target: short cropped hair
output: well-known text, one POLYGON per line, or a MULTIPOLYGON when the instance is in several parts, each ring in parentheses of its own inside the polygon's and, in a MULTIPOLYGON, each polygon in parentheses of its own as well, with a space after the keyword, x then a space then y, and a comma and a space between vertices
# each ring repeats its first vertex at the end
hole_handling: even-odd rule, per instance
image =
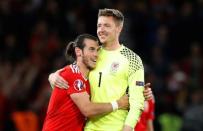
POLYGON ((116 22, 120 25, 121 23, 123 25, 124 20, 124 16, 123 15, 119 10, 113 9, 103 8, 105 9, 99 9, 98 17, 103 16, 112 16, 114 18, 115 22, 116 22))

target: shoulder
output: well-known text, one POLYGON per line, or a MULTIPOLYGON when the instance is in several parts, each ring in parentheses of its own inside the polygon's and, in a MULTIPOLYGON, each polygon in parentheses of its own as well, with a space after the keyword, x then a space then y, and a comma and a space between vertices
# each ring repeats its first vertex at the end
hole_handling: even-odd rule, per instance
POLYGON ((124 46, 122 50, 120 52, 129 62, 130 67, 136 69, 136 70, 140 68, 143 68, 142 61, 140 57, 138 56, 140 55, 138 55, 130 49, 124 46))
POLYGON ((72 64, 70 65, 69 65, 63 68, 63 69, 60 73, 60 74, 63 78, 67 80, 75 77, 80 77, 81 76, 80 73, 79 69, 77 65, 72 64))
POLYGON ((79 68, 76 64, 71 64, 69 67, 71 71, 71 73, 75 74, 79 74, 80 73, 79 68))
POLYGON ((138 55, 130 49, 124 46, 123 47, 120 52, 121 54, 129 60, 132 61, 141 61, 141 58, 138 56, 140 55, 138 55))

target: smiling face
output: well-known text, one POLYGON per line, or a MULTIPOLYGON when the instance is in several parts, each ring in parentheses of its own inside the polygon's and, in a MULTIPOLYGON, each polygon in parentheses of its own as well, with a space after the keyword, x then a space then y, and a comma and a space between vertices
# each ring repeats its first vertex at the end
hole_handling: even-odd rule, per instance
POLYGON ((118 39, 119 35, 121 31, 121 26, 120 26, 117 24, 116 23, 113 17, 111 16, 101 16, 98 18, 97 27, 97 35, 101 43, 104 44, 113 42, 118 39))
POLYGON ((96 60, 97 62, 99 47, 100 49, 98 42, 91 39, 86 38, 84 41, 85 46, 82 51, 81 55, 82 59, 82 61, 87 68, 91 70, 95 68, 96 66, 96 60))

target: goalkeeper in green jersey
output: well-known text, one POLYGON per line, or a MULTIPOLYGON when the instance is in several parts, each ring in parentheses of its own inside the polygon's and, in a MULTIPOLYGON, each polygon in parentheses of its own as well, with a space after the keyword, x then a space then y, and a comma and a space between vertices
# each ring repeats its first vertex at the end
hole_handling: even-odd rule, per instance
MULTIPOLYGON (((96 68, 91 71, 89 75, 89 79, 91 88, 91 102, 110 102, 118 99, 123 96, 128 90, 130 107, 129 110, 116 110, 114 112, 102 115, 88 119, 86 126, 84 130, 87 131, 132 131, 134 128, 139 118, 144 106, 144 97, 143 93, 144 89, 144 69, 141 58, 131 50, 126 47, 121 43, 119 41, 119 37, 123 27, 124 20, 124 16, 120 11, 113 9, 100 9, 98 14, 97 29, 97 34, 99 39, 102 44, 99 52, 99 56, 97 61, 96 68)), ((59 78, 57 77, 57 73, 50 74, 49 80, 52 85, 61 84, 61 87, 67 87, 67 82, 57 82, 59 78)), ((151 90, 148 90, 147 95, 151 94, 151 90)), ((118 107, 115 104, 115 109, 118 107)))

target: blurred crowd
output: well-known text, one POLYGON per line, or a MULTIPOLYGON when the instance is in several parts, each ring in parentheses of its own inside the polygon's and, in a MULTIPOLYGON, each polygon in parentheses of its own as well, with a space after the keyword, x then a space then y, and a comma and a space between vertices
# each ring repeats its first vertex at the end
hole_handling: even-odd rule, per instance
POLYGON ((112 8, 119 9, 125 16, 124 30, 121 35, 121 42, 134 51, 142 58, 145 68, 146 78, 146 82, 151 82, 156 102, 154 126, 156 131, 203 131, 203 89, 202 85, 203 77, 203 58, 202 54, 203 32, 203 0, 104 0, 1 0, 0 3, 0 131, 37 131, 41 130, 46 112, 47 106, 51 91, 51 88, 48 82, 48 75, 67 64, 64 57, 64 51, 67 43, 75 38, 78 34, 85 33, 96 35, 97 12, 99 8, 112 8))

